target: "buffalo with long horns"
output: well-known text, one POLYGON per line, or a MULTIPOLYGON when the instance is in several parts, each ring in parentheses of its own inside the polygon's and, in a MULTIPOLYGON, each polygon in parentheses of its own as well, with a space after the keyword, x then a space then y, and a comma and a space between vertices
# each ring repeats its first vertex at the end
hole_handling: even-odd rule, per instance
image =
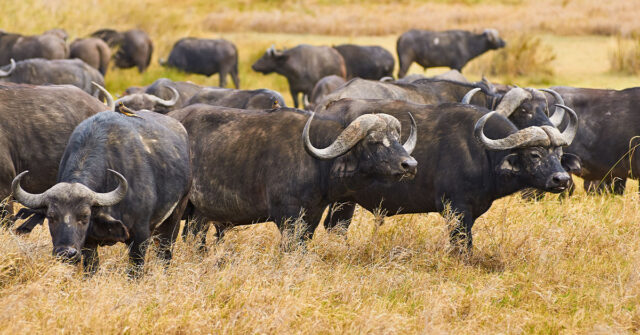
POLYGON ((410 156, 416 144, 417 130, 413 123, 407 142, 399 142, 401 128, 397 119, 385 114, 372 114, 360 116, 344 127, 334 120, 289 108, 264 111, 248 111, 199 104, 187 107, 167 114, 180 120, 188 131, 192 154, 193 184, 190 200, 195 208, 195 216, 216 222, 217 228, 273 221, 282 229, 286 220, 300 216, 308 224, 304 236, 311 238, 326 206, 375 181, 391 182, 414 177, 417 167, 415 159, 410 156))
MULTIPOLYGON (((577 118, 574 112, 565 106, 559 105, 562 110, 566 109, 570 116, 569 127, 562 133, 551 125, 533 126, 519 130, 508 118, 514 111, 501 108, 491 112, 484 108, 465 104, 419 105, 401 101, 384 101, 343 99, 329 105, 326 111, 327 115, 342 116, 346 122, 372 110, 383 111, 407 124, 406 112, 413 114, 418 127, 421 131, 413 154, 420 167, 415 178, 391 185, 374 184, 345 197, 341 201, 356 202, 370 211, 381 207, 389 214, 443 212, 448 204, 462 218, 452 232, 451 239, 454 246, 472 248, 471 229, 476 218, 488 210, 494 200, 526 188, 535 188, 551 192, 561 192, 570 185, 570 176, 561 165, 562 149, 571 143, 576 134, 577 118)), ((350 211, 341 211, 337 215, 330 213, 325 223, 325 228, 332 228, 338 221, 350 219, 353 214, 353 206, 350 211)), ((518 103, 512 101, 511 108, 518 103)))
POLYGON ((187 202, 190 185, 189 149, 186 130, 178 121, 167 116, 149 111, 137 111, 134 118, 107 110, 89 118, 76 127, 69 140, 61 161, 56 184, 40 194, 32 194, 31 188, 21 186, 21 180, 29 181, 31 174, 24 171, 15 178, 12 184, 13 195, 17 201, 48 219, 53 245, 53 254, 67 261, 76 263, 82 259, 85 270, 92 272, 99 266, 97 247, 122 242, 129 244, 129 257, 137 271, 143 264, 148 240, 153 234, 159 238, 159 256, 167 260, 171 258, 171 246, 177 235, 181 216, 187 202))

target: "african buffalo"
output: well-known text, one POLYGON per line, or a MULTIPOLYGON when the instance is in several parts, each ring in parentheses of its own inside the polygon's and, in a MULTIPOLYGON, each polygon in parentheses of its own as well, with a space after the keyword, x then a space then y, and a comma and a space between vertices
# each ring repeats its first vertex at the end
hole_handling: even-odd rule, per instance
POLYGON ((146 109, 164 114, 172 110, 178 109, 186 106, 188 101, 197 93, 204 88, 191 82, 175 81, 165 78, 161 78, 154 81, 150 86, 129 88, 125 91, 125 95, 116 102, 116 106, 121 102, 126 106, 134 110, 146 109), (176 100, 176 91, 178 95, 176 100))
POLYGON ((0 82, 8 82, 38 85, 56 84, 61 85, 67 84, 75 86, 90 94, 97 96, 98 90, 90 83, 95 82, 104 87, 104 78, 96 69, 88 65, 79 59, 61 59, 51 60, 36 58, 15 62, 0 68, 0 82))
POLYGON ((385 114, 365 115, 342 127, 338 122, 291 108, 263 111, 249 111, 206 105, 193 105, 167 114, 181 121, 188 131, 192 154, 193 184, 190 201, 195 207, 197 217, 215 221, 218 228, 268 221, 274 221, 281 230, 286 220, 301 216, 308 225, 304 237, 311 238, 326 206, 336 200, 375 181, 390 182, 412 177, 416 172, 416 162, 410 155, 416 143, 417 131, 412 123, 410 136, 404 145, 399 142, 400 126, 396 119, 385 114))
POLYGON ((103 76, 106 74, 111 56, 111 51, 108 45, 102 40, 98 38, 84 38, 82 39, 77 39, 72 42, 70 46, 70 54, 69 58, 77 58, 82 60, 87 64, 100 71, 103 76))
POLYGON ((504 47, 506 43, 501 39, 495 29, 485 29, 483 33, 477 34, 468 31, 456 30, 443 31, 439 32, 413 29, 402 34, 397 41, 397 50, 400 68, 398 74, 398 78, 404 77, 412 63, 416 62, 424 68, 444 66, 461 71, 468 61, 487 51, 504 47))
POLYGON ((147 34, 143 31, 139 29, 134 29, 120 32, 110 29, 103 29, 93 33, 91 37, 99 38, 106 42, 110 47, 118 49, 114 55, 115 65, 120 68, 125 68, 137 67, 139 72, 143 73, 150 64, 153 51, 153 43, 147 34))
POLYGON ((266 50, 265 54, 252 65, 252 70, 266 74, 275 72, 284 76, 287 78, 294 103, 294 107, 299 107, 298 94, 301 93, 308 98, 317 82, 325 76, 336 75, 346 78, 346 71, 344 59, 336 49, 324 46, 314 46, 303 44, 290 49, 280 51, 272 47, 266 50))
POLYGON ((235 88, 239 89, 238 64, 238 52, 236 46, 232 43, 224 39, 205 39, 189 37, 181 39, 174 44, 167 61, 160 60, 161 65, 173 67, 189 73, 195 73, 210 76, 219 72, 219 87, 226 87, 227 74, 231 75, 235 88))
MULTIPOLYGON (((356 202, 369 211, 380 207, 392 215, 414 213, 443 212, 449 204, 454 214, 460 215, 461 219, 451 233, 451 241, 454 248, 461 250, 472 248, 472 227, 476 219, 490 208, 493 201, 528 187, 554 192, 561 192, 569 186, 570 176, 561 165, 562 148, 570 144, 576 134, 577 120, 575 113, 565 106, 559 107, 567 110, 570 115, 570 124, 562 134, 553 126, 532 126, 520 130, 507 118, 514 110, 490 111, 481 107, 465 104, 418 105, 402 101, 360 100, 344 99, 330 104, 324 113, 343 117, 345 123, 373 110, 383 111, 407 123, 406 112, 413 114, 420 132, 414 154, 420 167, 415 178, 391 185, 373 184, 349 195, 341 200, 356 202)), ((330 229, 341 219, 350 219, 353 213, 353 206, 350 211, 343 211, 339 217, 329 215, 325 221, 325 227, 330 229)))
MULTIPOLYGON (((159 256, 167 260, 171 258, 171 246, 178 234, 180 218, 187 202, 190 182, 189 150, 186 129, 177 121, 167 116, 148 111, 139 111, 132 117, 105 110, 79 124, 72 133, 61 160, 56 184, 40 194, 30 194, 21 187, 21 179, 30 180, 31 173, 25 170, 14 179, 12 186, 14 197, 23 205, 47 217, 53 244, 53 254, 67 261, 78 262, 82 258, 85 271, 96 272, 99 263, 97 247, 122 242, 129 244, 129 257, 137 271, 142 267, 149 238, 154 234, 159 240, 159 256)), ((24 184, 26 190, 36 191, 24 184)))
POLYGON ((350 44, 344 44, 333 47, 341 54, 345 62, 347 74, 346 78, 350 79, 358 77, 365 79, 378 80, 384 77, 393 75, 393 70, 395 65, 395 61, 392 54, 385 49, 379 46, 362 46, 350 44))
MULTIPOLYGON (((54 184, 60 160, 68 139, 74 128, 83 120, 106 109, 104 105, 78 88, 71 86, 37 86, 7 83, 0 83, 0 162, 0 198, 4 199, 11 194, 11 180, 15 177, 17 172, 28 169, 32 172, 26 186, 31 190, 42 192, 54 184)), ((30 224, 34 225, 42 221, 43 217, 34 217, 30 224)), ((22 212, 21 219, 33 214, 22 212)))
POLYGON ((323 78, 317 82, 313 89, 310 97, 310 101, 305 101, 304 105, 306 110, 312 110, 323 100, 325 96, 331 93, 341 86, 345 84, 346 82, 344 78, 339 76, 334 75, 330 75, 323 78))
MULTIPOLYGON (((605 190, 621 195, 624 191, 627 178, 637 179, 640 172, 640 161, 635 153, 637 147, 640 142, 638 138, 640 131, 640 116, 636 115, 636 111, 640 105, 640 86, 621 90, 578 88, 557 86, 551 88, 559 93, 556 99, 550 94, 548 99, 550 103, 563 103, 576 110, 579 116, 579 125, 578 132, 574 141, 565 151, 579 157, 582 162, 582 170, 575 173, 584 179, 584 189, 589 192, 601 192, 605 190)), ((563 124, 567 122, 566 117, 563 124)))
POLYGON ((197 93, 188 101, 186 105, 191 105, 201 103, 211 105, 250 110, 271 109, 276 108, 287 107, 281 94, 275 91, 267 89, 247 90, 243 90, 219 88, 204 88, 197 93))
POLYGON ((28 36, 12 33, 8 33, 0 31, 0 66, 9 64, 11 59, 18 61, 31 58, 62 59, 68 58, 69 54, 69 49, 65 41, 67 33, 60 29, 52 29, 40 35, 28 36))

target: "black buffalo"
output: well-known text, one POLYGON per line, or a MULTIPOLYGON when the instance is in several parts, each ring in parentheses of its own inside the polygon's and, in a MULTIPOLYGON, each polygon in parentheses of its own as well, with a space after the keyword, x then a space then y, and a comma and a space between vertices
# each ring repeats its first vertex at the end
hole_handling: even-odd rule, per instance
POLYGON ((0 65, 4 65, 9 64, 11 59, 20 60, 34 58, 57 59, 64 59, 69 57, 69 49, 65 42, 67 33, 60 29, 52 29, 40 35, 28 36, 0 31, 0 65))
POLYGON ((223 39, 204 39, 189 37, 178 40, 174 45, 166 62, 161 60, 161 65, 173 67, 189 73, 195 73, 210 76, 219 72, 219 87, 226 87, 227 81, 226 76, 230 75, 234 83, 235 89, 239 88, 238 65, 238 52, 236 46, 232 43, 223 39))
MULTIPOLYGON (((154 234, 160 240, 159 256, 167 260, 171 258, 171 244, 175 241, 179 228, 179 222, 187 202, 190 183, 189 150, 186 130, 174 118, 148 111, 138 111, 135 118, 118 113, 107 111, 98 114, 82 122, 72 133, 62 158, 56 184, 40 194, 31 194, 21 188, 21 179, 30 180, 26 170, 15 178, 12 187, 14 197, 25 206, 47 217, 53 244, 53 254, 68 261, 77 262, 82 258, 85 270, 92 272, 99 266, 97 247, 122 242, 129 244, 129 257, 138 270, 144 263, 144 257, 149 238, 154 234)), ((34 192, 29 186, 23 185, 26 190, 34 192)))
POLYGON ((389 51, 379 46, 362 46, 350 44, 344 44, 333 47, 342 55, 346 65, 347 79, 351 79, 357 77, 365 79, 378 80, 384 77, 392 76, 395 64, 393 56, 389 51))
POLYGON ((103 76, 106 74, 111 56, 111 51, 108 45, 102 40, 98 38, 83 38, 81 39, 77 39, 72 42, 70 46, 70 53, 69 58, 77 58, 82 60, 87 64, 100 71, 103 76))
POLYGON ((397 50, 400 68, 397 76, 401 78, 405 76, 411 64, 415 61, 424 68, 444 66, 461 71, 467 62, 476 57, 489 50, 501 48, 505 46, 505 42, 500 38, 497 31, 493 29, 486 29, 482 34, 477 34, 467 31, 457 30, 453 30, 438 32, 413 29, 402 34, 397 41, 397 50))
POLYGON ((275 91, 267 89, 245 90, 218 88, 204 88, 194 95, 187 103, 187 105, 197 104, 201 103, 211 105, 250 110, 272 109, 286 106, 284 99, 281 94, 275 91))
POLYGON ((284 76, 287 78, 294 103, 294 107, 299 107, 298 94, 302 93, 304 98, 310 96, 315 85, 319 80, 326 76, 337 75, 346 78, 346 71, 344 59, 337 50, 324 46, 313 46, 304 44, 282 51, 276 50, 273 46, 266 51, 265 54, 252 65, 252 70, 266 74, 275 72, 284 76))
POLYGON ((332 75, 323 78, 317 82, 313 89, 310 97, 310 101, 305 101, 305 109, 309 110, 313 110, 325 97, 346 83, 344 78, 336 75, 332 75))
MULTIPOLYGON (((548 99, 550 103, 565 103, 576 110, 579 116, 579 127, 575 140, 565 151, 579 157, 582 162, 582 170, 576 172, 584 181, 585 190, 592 192, 610 191, 619 194, 623 194, 627 178, 637 179, 640 172, 640 164, 636 150, 640 142, 638 138, 640 131, 640 115, 636 112, 640 103, 640 88, 636 87, 622 90, 596 89, 565 87, 551 87, 561 95, 556 98, 549 94, 548 99)), ((565 117, 564 123, 568 122, 565 117)))
POLYGON ((110 29, 103 29, 93 33, 91 36, 102 39, 112 48, 118 48, 114 56, 115 65, 120 68, 129 68, 136 67, 140 73, 144 72, 150 64, 154 47, 151 39, 145 32, 139 29, 134 29, 120 32, 110 29))
MULTIPOLYGON (((569 111, 571 118, 570 124, 562 134, 553 126, 534 126, 519 130, 506 116, 498 112, 466 104, 443 104, 436 106, 418 105, 402 101, 384 101, 344 99, 331 104, 325 112, 331 115, 341 115, 346 122, 372 110, 385 112, 407 122, 406 113, 410 112, 415 117, 420 133, 414 154, 420 167, 415 179, 389 185, 373 184, 341 200, 354 201, 370 211, 380 207, 391 214, 443 212, 449 204, 453 213, 460 216, 460 220, 451 233, 451 242, 454 247, 472 248, 472 227, 476 219, 490 208, 493 201, 528 187, 554 192, 561 192, 569 186, 570 177, 561 164, 562 148, 570 144, 575 135, 577 123, 575 113, 569 111)), ((341 219, 351 219, 352 209, 341 213, 342 217, 326 217, 325 226, 330 228, 341 219)))
POLYGON ((417 131, 412 124, 410 137, 404 145, 399 142, 400 125, 396 119, 385 114, 365 115, 342 127, 337 121, 318 118, 299 110, 287 108, 265 111, 250 111, 203 105, 194 105, 168 114, 181 121, 188 130, 192 153, 193 183, 190 199, 196 210, 196 216, 215 221, 218 228, 273 220, 281 230, 286 220, 301 216, 308 225, 304 236, 311 238, 320 220, 324 207, 352 191, 376 181, 390 182, 412 177, 416 172, 416 162, 410 155, 415 145, 417 131))
MULTIPOLYGON (((11 194, 11 181, 21 170, 31 170, 31 175, 25 186, 32 190, 41 192, 52 186, 55 182, 59 163, 68 139, 74 128, 83 120, 106 109, 104 105, 88 94, 73 86, 37 86, 7 83, 0 83, 0 162, 0 198, 4 199, 11 194)), ((35 225, 42 221, 43 217, 34 217, 28 225, 35 225)), ((25 218, 34 213, 22 211, 21 218, 25 218)))
POLYGON ((88 65, 79 59, 61 59, 51 60, 36 58, 30 59, 22 60, 0 68, 0 81, 38 85, 55 84, 62 85, 66 84, 75 86, 90 94, 97 96, 98 92, 96 87, 91 83, 94 82, 104 87, 104 78, 98 70, 88 65))
POLYGON ((126 95, 119 99, 116 103, 117 106, 121 102, 126 106, 134 110, 140 110, 145 109, 150 110, 164 114, 170 111, 184 107, 191 98, 204 88, 191 82, 175 81, 165 78, 159 78, 150 85, 143 87, 135 87, 129 88, 125 91, 126 95))

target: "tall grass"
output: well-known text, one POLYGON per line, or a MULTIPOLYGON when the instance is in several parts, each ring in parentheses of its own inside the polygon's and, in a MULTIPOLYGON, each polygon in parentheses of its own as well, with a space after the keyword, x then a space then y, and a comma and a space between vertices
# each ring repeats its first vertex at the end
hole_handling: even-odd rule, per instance
POLYGON ((611 71, 629 74, 640 74, 640 34, 635 34, 630 37, 616 36, 615 45, 611 50, 609 59, 611 71))

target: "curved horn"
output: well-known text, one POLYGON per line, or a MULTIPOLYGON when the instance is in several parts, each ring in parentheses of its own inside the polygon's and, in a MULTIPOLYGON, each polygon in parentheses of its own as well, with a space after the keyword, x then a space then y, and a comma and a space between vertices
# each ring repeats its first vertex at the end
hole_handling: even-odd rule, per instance
POLYGON ((16 64, 13 58, 11 58, 10 61, 10 66, 9 70, 6 71, 0 70, 0 77, 5 77, 11 75, 11 74, 14 70, 16 66, 16 64))
POLYGON ((93 81, 91 83, 99 90, 102 92, 105 97, 107 101, 106 105, 108 106, 109 110, 113 110, 115 109, 115 105, 114 100, 112 96, 104 87, 93 81))
POLYGON ((569 113, 570 119, 569 123, 565 129, 561 134, 563 139, 566 143, 567 146, 571 144, 577 133, 578 123, 578 118, 576 113, 572 109, 565 105, 555 104, 556 107, 565 110, 569 113))
POLYGON ((481 90, 481 88, 475 88, 466 93, 464 97, 462 98, 461 103, 466 104, 470 104, 470 102, 472 98, 477 92, 481 90))
POLYGON ((415 148, 417 143, 417 127, 416 122, 414 118, 410 112, 408 114, 411 120, 411 127, 410 134, 407 140, 403 145, 403 147, 408 154, 411 155, 411 154, 415 148))
POLYGON ((102 193, 94 192, 94 206, 112 206, 118 203, 123 200, 127 192, 128 188, 128 183, 125 177, 119 173, 113 170, 109 169, 107 170, 113 173, 119 181, 118 187, 114 190, 110 192, 106 193, 102 193))
POLYGON ((386 122, 374 114, 368 114, 360 116, 352 122, 341 132, 333 143, 324 149, 315 148, 310 142, 309 133, 310 125, 315 113, 312 113, 303 130, 303 134, 302 134, 305 147, 309 154, 316 158, 325 160, 335 158, 344 154, 347 152, 363 138, 366 136, 367 132, 379 122, 384 122, 386 127, 386 122))
POLYGON ((543 129, 535 126, 526 128, 518 131, 502 139, 489 139, 484 133, 484 128, 485 124, 489 118, 496 114, 500 114, 496 111, 493 111, 479 118, 474 128, 474 135, 485 147, 491 150, 506 150, 518 147, 533 146, 547 146, 550 144, 549 137, 543 129))
POLYGON ((180 96, 178 91, 174 88, 169 86, 165 86, 170 90, 171 90, 173 94, 173 98, 170 99, 172 100, 165 100, 154 95, 144 93, 148 98, 154 102, 162 105, 168 107, 174 106, 178 100, 180 96))
POLYGON ((21 188, 20 182, 22 177, 30 171, 26 170, 15 177, 12 182, 12 192, 15 199, 23 205, 29 208, 35 209, 40 208, 46 206, 45 200, 44 193, 40 194, 32 194, 25 191, 21 188))
POLYGON ((500 114, 508 118, 524 100, 529 99, 532 97, 530 93, 525 90, 521 88, 516 86, 516 87, 508 91, 503 97, 501 101, 496 108, 495 111, 500 114))
POLYGON ((267 50, 267 54, 272 55, 275 53, 275 46, 273 43, 267 50))
POLYGON ((565 105, 565 103, 561 95, 557 92, 553 90, 549 89, 540 89, 541 91, 546 92, 554 96, 556 107, 554 113, 548 118, 555 127, 559 127, 564 117, 564 110, 563 108, 558 106, 559 105, 565 105))

